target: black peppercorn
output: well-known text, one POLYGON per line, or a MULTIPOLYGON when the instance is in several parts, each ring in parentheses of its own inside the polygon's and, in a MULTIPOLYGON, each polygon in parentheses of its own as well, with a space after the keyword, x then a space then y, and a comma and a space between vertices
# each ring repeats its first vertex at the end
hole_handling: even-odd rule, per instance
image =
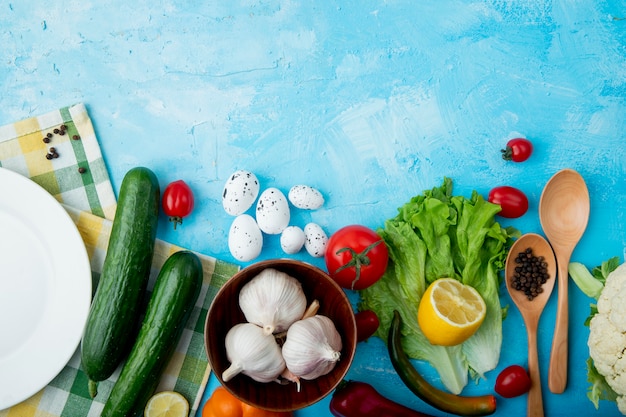
POLYGON ((537 257, 533 255, 531 247, 523 251, 518 253, 514 263, 519 264, 515 268, 512 284, 516 290, 523 291, 530 301, 543 292, 542 286, 550 277, 547 271, 547 264, 544 257, 537 257))
POLYGON ((79 167, 78 170, 78 172, 82 174, 86 172, 86 168, 82 167, 79 167))

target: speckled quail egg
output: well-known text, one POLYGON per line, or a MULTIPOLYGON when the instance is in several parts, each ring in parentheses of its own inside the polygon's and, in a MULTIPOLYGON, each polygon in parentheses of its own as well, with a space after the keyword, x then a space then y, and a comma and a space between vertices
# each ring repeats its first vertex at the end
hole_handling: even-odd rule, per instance
POLYGON ((287 226, 283 231, 280 238, 280 242, 282 250, 287 254, 294 254, 299 252, 302 248, 304 244, 306 237, 304 231, 300 227, 296 226, 287 226))
POLYGON ((254 173, 246 170, 238 170, 231 175, 224 186, 222 197, 222 202, 224 210, 230 215, 237 216, 247 211, 254 203, 260 191, 260 185, 258 180, 254 173))
POLYGON ((290 211, 288 201, 284 194, 278 188, 270 187, 262 192, 257 203, 256 210, 256 220, 262 232, 269 234, 279 234, 289 225, 290 217, 290 211))
POLYGON ((288 197, 289 201, 296 207, 302 209, 315 210, 323 206, 324 202, 324 198, 320 191, 307 185, 295 185, 289 190, 288 197))
POLYGON ((305 240, 304 244, 305 248, 310 255, 314 257, 320 257, 324 255, 328 241, 328 237, 322 228, 318 224, 314 223, 308 223, 304 229, 305 236, 305 240))
POLYGON ((239 261, 246 262, 253 260, 260 255, 263 244, 263 238, 262 233, 257 223, 253 217, 247 214, 242 214, 234 218, 229 231, 228 242, 229 249, 233 257, 239 261))

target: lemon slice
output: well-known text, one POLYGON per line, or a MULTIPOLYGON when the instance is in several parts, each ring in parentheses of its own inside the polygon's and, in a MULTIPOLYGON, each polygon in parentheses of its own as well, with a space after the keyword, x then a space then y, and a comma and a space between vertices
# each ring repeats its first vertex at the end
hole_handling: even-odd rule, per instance
POLYGON ((419 325, 423 333, 430 342, 435 345, 451 346, 461 344, 476 332, 484 320, 486 313, 486 305, 480 294, 472 287, 464 284, 457 280, 450 278, 442 278, 432 282, 424 293, 419 305, 417 317, 419 325))
POLYGON ((164 391, 156 394, 151 397, 146 405, 144 412, 144 417, 188 417, 189 411, 189 404, 185 397, 178 392, 170 391, 164 391))

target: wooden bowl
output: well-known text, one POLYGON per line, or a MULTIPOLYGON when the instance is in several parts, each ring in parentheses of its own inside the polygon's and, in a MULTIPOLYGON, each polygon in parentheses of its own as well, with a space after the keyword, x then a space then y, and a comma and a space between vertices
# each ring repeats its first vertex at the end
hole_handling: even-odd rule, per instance
POLYGON ((345 293, 325 272, 314 266, 300 261, 284 259, 263 261, 246 267, 229 279, 218 292, 209 310, 205 324, 205 345, 209 362, 216 377, 225 388, 241 401, 262 409, 281 412, 301 409, 317 402, 332 392, 345 376, 353 360, 356 348, 356 326, 353 309, 345 293), (275 382, 260 383, 243 374, 239 374, 227 382, 222 381, 222 374, 230 365, 226 355, 224 342, 227 332, 236 324, 245 322, 245 318, 239 306, 238 296, 242 287, 265 268, 272 268, 286 273, 299 280, 307 297, 307 305, 317 299, 320 303, 319 314, 329 317, 334 323, 342 339, 341 358, 331 372, 314 380, 301 380, 301 388, 298 393, 295 383, 283 385, 275 382))

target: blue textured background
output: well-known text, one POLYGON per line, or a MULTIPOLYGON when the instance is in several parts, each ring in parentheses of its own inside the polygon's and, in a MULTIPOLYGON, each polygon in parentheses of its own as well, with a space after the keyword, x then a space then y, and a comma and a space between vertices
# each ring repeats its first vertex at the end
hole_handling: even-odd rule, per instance
MULTIPOLYGON (((345 224, 360 223, 375 228, 397 213, 395 209, 423 190, 440 185, 444 175, 453 178, 456 193, 468 196, 474 189, 485 195, 495 185, 512 185, 524 191, 530 199, 530 210, 522 219, 501 221, 527 232, 542 232, 536 210, 543 185, 557 171, 568 166, 579 171, 587 182, 592 200, 588 230, 571 258, 592 267, 613 256, 624 258, 626 189, 626 47, 626 1, 487 0, 392 1, 230 1, 226 2, 164 1, 0 1, 0 125, 78 102, 87 104, 116 190, 124 174, 132 167, 145 164, 156 172, 163 186, 179 178, 189 183, 198 197, 195 213, 175 232, 163 216, 158 237, 233 262, 226 243, 231 219, 221 208, 221 192, 228 175, 238 168, 254 171, 264 187, 275 186, 286 192, 292 185, 303 183, 319 188, 327 198, 324 208, 313 212, 293 212, 293 224, 319 223, 329 234, 345 224), (502 161, 499 150, 514 136, 526 136, 535 143, 535 154, 524 164, 502 161)), ((550 394, 545 383, 554 317, 555 292, 542 319, 539 338, 546 416, 618 415, 615 405, 603 401, 598 412, 586 398, 587 329, 583 325, 591 301, 570 284, 570 380, 564 395, 550 394)), ((413 396, 396 377, 379 339, 360 344, 349 378, 371 381, 379 391, 397 401, 433 415, 442 415, 413 396)), ((512 363, 526 364, 526 332, 514 306, 504 324, 504 340, 500 366, 479 384, 467 386, 466 394, 491 392, 498 370, 512 363)), ((525 416, 526 396, 499 401, 497 416, 525 416)), ((277 236, 268 236, 261 259, 282 257, 277 236)), ((328 416, 328 398, 297 416, 328 416)), ((324 266, 303 252, 295 257, 324 266)))

